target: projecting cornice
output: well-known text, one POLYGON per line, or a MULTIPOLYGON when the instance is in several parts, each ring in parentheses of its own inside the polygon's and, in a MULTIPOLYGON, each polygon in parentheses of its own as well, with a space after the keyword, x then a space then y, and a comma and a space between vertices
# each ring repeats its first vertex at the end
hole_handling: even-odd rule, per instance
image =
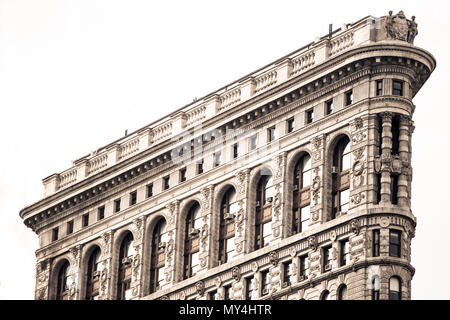
MULTIPOLYGON (((408 45, 376 45, 357 48, 338 56, 315 68, 265 92, 261 95, 240 104, 226 113, 205 121, 205 129, 198 135, 193 137, 192 141, 202 144, 204 152, 216 143, 210 137, 214 135, 225 133, 227 129, 233 129, 238 133, 260 125, 276 116, 279 116, 295 108, 311 103, 325 95, 350 85, 364 77, 370 77, 383 72, 402 74, 410 78, 413 85, 413 92, 417 92, 429 76, 435 66, 434 59, 431 55, 427 56, 426 52, 408 45), (272 96, 279 96, 267 103, 260 104, 272 96), (242 110, 249 111, 242 115, 242 110), (393 54, 387 56, 383 54, 393 54), (238 111, 241 115, 237 116, 238 111)), ((168 140, 162 143, 130 157, 116 164, 58 192, 22 210, 19 215, 25 219, 25 224, 34 230, 46 220, 82 203, 91 202, 103 198, 125 182, 136 181, 137 177, 147 172, 160 172, 171 167, 173 152, 177 152, 180 147, 185 147, 190 141, 178 143, 168 140)), ((401 98, 405 104, 411 102, 407 99, 401 98)))

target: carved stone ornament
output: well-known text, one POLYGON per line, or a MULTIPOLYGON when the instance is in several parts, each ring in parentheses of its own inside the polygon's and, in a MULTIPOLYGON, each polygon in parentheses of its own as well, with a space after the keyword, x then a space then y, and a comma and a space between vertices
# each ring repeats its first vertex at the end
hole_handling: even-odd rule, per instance
POLYGON ((75 260, 77 259, 80 249, 79 246, 75 246, 69 249, 69 250, 72 254, 75 260))
POLYGON ((205 289, 204 282, 202 281, 198 281, 195 286, 196 286, 196 291, 199 296, 203 296, 205 291, 205 289))
POLYGON ((179 296, 179 300, 185 300, 186 299, 186 295, 184 291, 180 292, 179 296))
POLYGON ((308 245, 309 249, 313 250, 314 252, 317 248, 317 244, 316 237, 314 236, 310 236, 308 239, 308 245))
POLYGON ((359 222, 358 219, 352 219, 350 222, 350 228, 354 234, 358 235, 360 230, 359 222))
POLYGON ((297 249, 296 251, 295 247, 291 247, 289 251, 289 253, 291 257, 295 257, 297 254, 297 249))
POLYGON ((382 217, 380 221, 380 226, 383 228, 387 228, 390 224, 389 218, 385 217, 382 217))
POLYGON ((170 300, 168 296, 167 295, 165 295, 163 296, 158 300, 170 300))
POLYGON ((272 265, 275 266, 278 264, 278 255, 276 251, 271 251, 269 254, 269 260, 272 265))
POLYGON ((312 215, 312 219, 313 221, 317 221, 319 218, 319 214, 316 212, 315 211, 312 215))
POLYGON ((241 171, 236 173, 235 175, 237 182, 238 189, 240 193, 245 193, 245 189, 247 173, 247 170, 243 170, 241 171))
POLYGON ((351 199, 351 203, 355 204, 356 205, 360 204, 365 198, 365 197, 364 193, 360 193, 362 194, 357 194, 352 197, 351 199))
POLYGON ((337 236, 335 231, 334 230, 330 232, 330 240, 334 242, 336 240, 337 236))
POLYGON ((253 272, 257 272, 259 268, 258 263, 255 261, 254 260, 251 264, 251 268, 253 272))
POLYGON ((363 126, 363 122, 362 118, 359 117, 354 119, 354 129, 355 131, 361 129, 363 126))
POLYGON ((37 300, 46 300, 47 298, 47 288, 45 287, 40 289, 39 289, 37 293, 37 300))
POLYGON ((177 212, 177 208, 179 203, 178 201, 174 201, 166 205, 166 209, 168 210, 168 214, 169 218, 168 221, 169 225, 173 225, 175 223, 175 219, 177 212))
POLYGON ((220 287, 222 282, 220 277, 218 276, 217 276, 214 281, 214 282, 216 286, 216 287, 220 287))
POLYGON ((385 23, 385 27, 386 35, 387 39, 399 40, 406 41, 412 44, 414 41, 414 39, 418 33, 418 26, 415 20, 415 16, 412 16, 411 20, 406 19, 405 14, 401 11, 395 15, 392 15, 392 11, 389 11, 389 15, 386 18, 385 23))
POLYGON ((241 272, 239 267, 234 267, 232 270, 232 277, 235 281, 239 281, 241 277, 241 272))

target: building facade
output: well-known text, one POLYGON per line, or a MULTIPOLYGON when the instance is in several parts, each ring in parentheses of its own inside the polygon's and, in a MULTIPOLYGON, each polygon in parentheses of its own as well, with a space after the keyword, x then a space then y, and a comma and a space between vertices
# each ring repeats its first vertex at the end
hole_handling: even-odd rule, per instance
POLYGON ((412 100, 435 68, 436 61, 431 54, 413 44, 417 31, 416 18, 407 19, 402 12, 379 18, 369 16, 351 24, 347 24, 286 56, 186 106, 155 122, 73 162, 71 168, 43 179, 44 198, 20 211, 20 218, 40 237, 37 253, 35 299, 167 299, 171 300, 256 299, 410 299, 414 268, 410 262, 416 220, 411 211, 411 160, 414 104, 412 100))

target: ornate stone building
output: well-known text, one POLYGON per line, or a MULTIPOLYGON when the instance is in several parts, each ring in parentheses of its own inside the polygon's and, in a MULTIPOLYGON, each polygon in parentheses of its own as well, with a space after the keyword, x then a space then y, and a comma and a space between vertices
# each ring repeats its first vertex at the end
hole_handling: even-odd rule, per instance
POLYGON ((381 299, 410 299, 414 268, 410 263, 410 246, 417 222, 410 208, 412 171, 411 162, 414 105, 412 100, 435 68, 436 61, 430 53, 412 44, 418 30, 414 17, 408 21, 402 12, 395 15, 378 18, 370 16, 346 25, 282 58, 88 155, 74 161, 71 168, 43 179, 45 198, 21 210, 20 217, 39 237, 36 270, 35 299, 381 299))

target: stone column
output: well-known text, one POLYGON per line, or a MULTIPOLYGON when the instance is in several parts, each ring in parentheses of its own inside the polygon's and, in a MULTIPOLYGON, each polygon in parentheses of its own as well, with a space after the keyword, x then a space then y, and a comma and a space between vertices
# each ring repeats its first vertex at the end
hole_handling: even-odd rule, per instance
POLYGON ((272 244, 279 241, 284 236, 282 233, 283 220, 285 204, 284 198, 285 182, 285 173, 287 152, 283 152, 273 157, 273 166, 274 170, 273 177, 273 182, 275 189, 275 193, 273 198, 272 207, 272 221, 271 225, 272 229, 272 235, 271 242, 272 244))
POLYGON ((236 195, 236 199, 238 203, 238 211, 235 220, 235 246, 236 250, 233 259, 241 257, 245 254, 247 246, 246 233, 247 228, 248 230, 248 207, 249 183, 249 179, 250 169, 244 169, 244 170, 237 172, 235 176, 235 181, 238 188, 236 195))
POLYGON ((376 167, 375 163, 378 159, 379 149, 378 149, 381 145, 381 141, 379 141, 379 130, 382 130, 378 126, 378 118, 376 114, 368 115, 368 137, 366 157, 367 173, 367 183, 368 187, 367 202, 372 203, 377 203, 378 188, 377 173, 380 167, 376 167))
POLYGON ((318 223, 323 220, 328 220, 323 216, 325 199, 324 194, 324 172, 325 168, 324 164, 325 152, 325 140, 326 138, 324 134, 317 136, 310 141, 311 145, 312 152, 311 159, 311 166, 312 170, 311 181, 310 208, 310 221, 309 225, 312 226, 318 223))
POLYGON ((399 128, 399 155, 402 165, 401 173, 398 180, 398 204, 401 206, 407 206, 409 201, 408 185, 410 164, 409 159, 409 132, 410 116, 400 115, 399 128))
POLYGON ((390 186, 391 178, 390 176, 391 170, 390 171, 391 164, 392 134, 391 130, 392 122, 392 113, 388 112, 381 113, 382 119, 382 128, 381 161, 381 203, 390 203, 390 186))
POLYGON ((135 255, 133 256, 132 267, 132 276, 131 283, 130 287, 132 291, 132 295, 133 299, 140 297, 142 294, 142 279, 143 265, 142 261, 143 253, 143 240, 144 236, 145 216, 142 216, 133 220, 132 226, 134 230, 134 237, 133 244, 135 251, 135 255))
POLYGON ((207 270, 211 262, 210 263, 209 247, 211 243, 212 237, 211 227, 212 215, 214 187, 215 186, 211 185, 205 187, 200 190, 202 197, 202 210, 201 214, 202 220, 202 225, 200 233, 200 248, 199 255, 200 263, 199 274, 207 270))
POLYGON ((112 274, 112 256, 113 240, 114 230, 104 232, 101 236, 102 243, 101 248, 101 262, 100 267, 101 271, 100 275, 99 294, 99 300, 109 300, 113 299, 112 292, 111 276, 112 274))
MULTIPOLYGON (((162 289, 166 289, 174 284, 176 280, 175 267, 175 258, 177 246, 176 245, 177 225, 179 210, 179 201, 175 200, 167 205, 166 207, 168 214, 168 219, 166 227, 167 233, 167 242, 165 250, 165 268, 164 272, 165 276, 165 280, 162 289)), ((180 270, 180 275, 182 275, 183 270, 180 270)))

